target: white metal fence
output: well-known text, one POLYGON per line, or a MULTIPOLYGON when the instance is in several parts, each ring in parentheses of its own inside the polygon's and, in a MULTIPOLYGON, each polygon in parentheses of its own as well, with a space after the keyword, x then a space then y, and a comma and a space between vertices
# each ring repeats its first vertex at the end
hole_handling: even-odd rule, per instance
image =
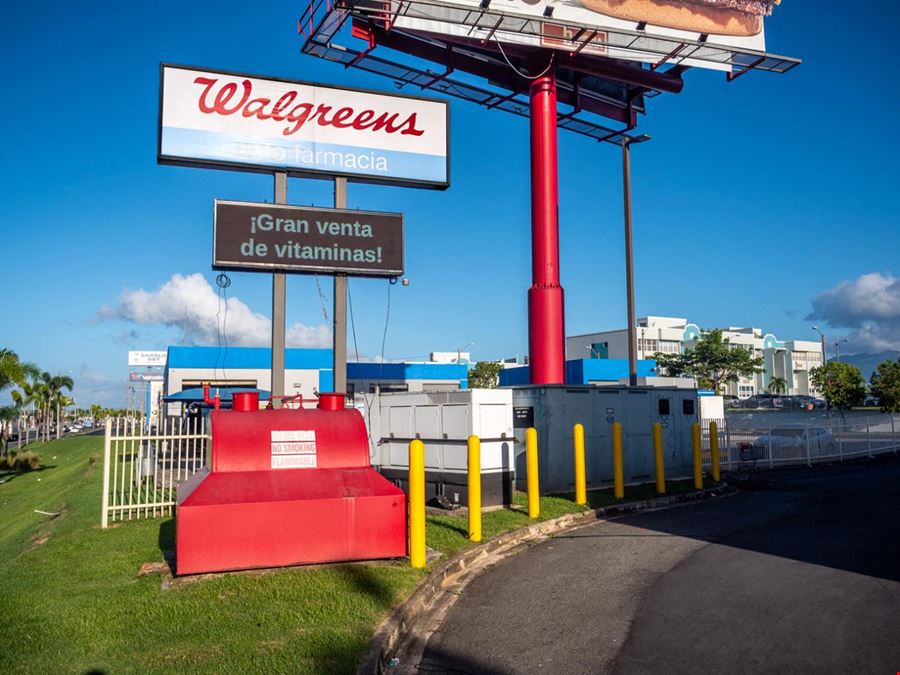
MULTIPOLYGON (((165 418, 161 427, 146 432, 140 422, 127 418, 107 420, 105 430, 101 525, 105 528, 112 522, 173 514, 177 485, 207 465, 210 437, 207 419, 202 418, 165 418)), ((738 420, 717 420, 721 467, 726 470, 812 464, 875 456, 900 450, 900 415, 812 417, 801 422, 780 423, 778 414, 770 414, 756 421, 738 420)), ((704 466, 710 464, 710 420, 702 422, 702 454, 704 466)))
POLYGON ((202 418, 165 418, 160 427, 146 431, 140 422, 128 418, 107 420, 105 428, 101 525, 105 529, 111 522, 172 514, 176 499, 176 485, 206 466, 210 439, 207 420, 202 418))
MULTIPOLYGON (((842 416, 836 413, 833 417, 815 416, 801 422, 779 423, 779 414, 769 414, 756 421, 716 420, 720 454, 720 463, 723 469, 752 468, 773 468, 779 466, 802 465, 811 466, 816 463, 827 463, 897 452, 900 448, 900 415, 842 416)), ((702 430, 703 464, 709 465, 710 421, 705 419, 702 430)))

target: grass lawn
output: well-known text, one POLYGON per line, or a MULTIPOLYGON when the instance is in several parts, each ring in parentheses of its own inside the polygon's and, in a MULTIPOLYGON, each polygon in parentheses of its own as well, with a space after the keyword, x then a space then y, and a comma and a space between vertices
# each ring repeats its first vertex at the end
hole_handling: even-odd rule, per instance
MULTIPOLYGON (((171 518, 126 522, 104 531, 99 528, 100 513, 102 436, 78 436, 31 447, 42 456, 45 469, 27 473, 0 476, 0 672, 64 673, 97 670, 108 672, 234 672, 353 673, 377 625, 390 609, 404 600, 424 575, 402 562, 334 565, 267 572, 203 576, 164 588, 160 574, 137 575, 143 563, 163 561, 163 551, 174 549, 174 522, 171 518), (55 518, 39 514, 35 510, 61 513, 55 518)), ((447 553, 467 547, 465 516, 429 516, 428 545, 447 553)), ((527 512, 503 510, 484 514, 484 538, 528 523, 527 512)), ((542 517, 546 518, 581 509, 565 496, 542 498, 542 517)), ((602 492, 591 492, 594 506, 613 501, 602 492)))

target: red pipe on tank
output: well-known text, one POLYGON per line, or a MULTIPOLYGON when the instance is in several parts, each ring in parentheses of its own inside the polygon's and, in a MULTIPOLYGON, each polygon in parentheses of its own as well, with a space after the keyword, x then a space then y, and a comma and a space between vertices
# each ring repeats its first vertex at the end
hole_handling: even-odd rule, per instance
POLYGON ((557 102, 555 73, 551 67, 548 73, 532 81, 530 89, 531 177, 532 233, 532 285, 528 291, 530 378, 532 384, 564 384, 564 294, 559 282, 557 125, 557 102))
POLYGON ((318 408, 323 410, 336 411, 345 409, 345 394, 332 392, 324 393, 319 392, 318 408))
POLYGON ((259 411, 259 392, 235 392, 233 395, 232 410, 242 412, 259 411))
POLYGON ((209 398, 210 386, 208 383, 203 385, 203 400, 205 404, 209 405, 213 405, 214 409, 220 409, 221 399, 217 389, 216 393, 214 398, 209 398))

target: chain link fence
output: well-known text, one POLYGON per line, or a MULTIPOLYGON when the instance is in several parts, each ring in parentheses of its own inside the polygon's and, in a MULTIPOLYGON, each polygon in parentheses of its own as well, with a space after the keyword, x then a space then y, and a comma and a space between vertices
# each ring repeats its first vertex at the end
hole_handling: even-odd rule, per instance
POLYGON ((779 466, 807 465, 836 462, 863 457, 873 457, 887 453, 897 453, 900 446, 900 415, 883 414, 860 416, 816 416, 803 421, 781 421, 788 418, 772 413, 753 419, 736 419, 704 420, 702 424, 703 464, 709 466, 710 422, 716 422, 721 467, 726 470, 742 468, 773 468, 779 466))

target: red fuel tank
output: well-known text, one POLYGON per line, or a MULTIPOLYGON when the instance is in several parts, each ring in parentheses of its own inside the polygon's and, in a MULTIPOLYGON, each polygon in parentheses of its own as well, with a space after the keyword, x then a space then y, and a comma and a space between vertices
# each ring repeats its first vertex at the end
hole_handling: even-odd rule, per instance
POLYGON ((176 573, 184 574, 335 561, 399 557, 406 555, 406 505, 404 493, 370 467, 367 429, 359 411, 343 408, 344 394, 322 394, 318 409, 240 410, 215 410, 210 413, 212 434, 210 469, 199 472, 178 487, 176 573))

